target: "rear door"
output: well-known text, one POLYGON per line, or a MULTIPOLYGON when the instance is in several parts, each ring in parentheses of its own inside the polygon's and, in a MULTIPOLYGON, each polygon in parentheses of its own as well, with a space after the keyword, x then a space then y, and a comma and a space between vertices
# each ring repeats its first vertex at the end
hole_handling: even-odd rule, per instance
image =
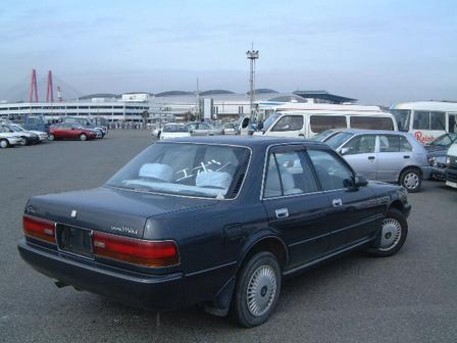
POLYGON ((376 178, 381 181, 392 182, 398 182, 400 172, 406 167, 413 164, 413 148, 405 137, 401 135, 387 134, 378 135, 378 145, 379 147, 377 155, 377 161, 378 165, 376 178))

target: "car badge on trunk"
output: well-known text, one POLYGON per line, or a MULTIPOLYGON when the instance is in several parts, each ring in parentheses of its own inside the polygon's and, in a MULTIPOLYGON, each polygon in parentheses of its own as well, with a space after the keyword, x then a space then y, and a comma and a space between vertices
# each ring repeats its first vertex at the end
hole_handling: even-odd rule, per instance
POLYGON ((76 218, 77 214, 77 211, 76 210, 72 210, 71 212, 71 216, 72 218, 76 218))

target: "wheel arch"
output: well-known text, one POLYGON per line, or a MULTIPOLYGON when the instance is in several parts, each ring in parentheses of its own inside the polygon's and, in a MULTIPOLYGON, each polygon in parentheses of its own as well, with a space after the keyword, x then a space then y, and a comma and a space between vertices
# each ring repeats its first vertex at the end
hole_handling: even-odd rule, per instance
POLYGON ((270 252, 275 255, 282 270, 287 264, 289 259, 289 255, 287 247, 283 240, 277 236, 271 234, 269 235, 260 237, 250 243, 246 248, 238 264, 237 273, 248 260, 257 253, 262 251, 266 251, 270 252))
POLYGON ((398 182, 402 181, 400 180, 404 172, 408 170, 412 170, 417 171, 421 178, 423 175, 422 170, 419 166, 413 165, 407 165, 409 166, 405 166, 400 172, 398 176, 398 182))
POLYGON ((387 211, 392 208, 395 209, 396 209, 403 213, 404 211, 404 206, 402 202, 398 199, 394 201, 393 201, 387 209, 387 211))
POLYGON ((281 270, 283 270, 287 263, 288 259, 288 251, 285 243, 277 236, 270 234, 255 239, 246 244, 237 266, 234 274, 220 290, 214 299, 210 302, 205 304, 205 311, 217 316, 226 316, 230 309, 236 284, 241 269, 250 259, 254 255, 262 251, 268 251, 275 255, 278 260, 281 270))

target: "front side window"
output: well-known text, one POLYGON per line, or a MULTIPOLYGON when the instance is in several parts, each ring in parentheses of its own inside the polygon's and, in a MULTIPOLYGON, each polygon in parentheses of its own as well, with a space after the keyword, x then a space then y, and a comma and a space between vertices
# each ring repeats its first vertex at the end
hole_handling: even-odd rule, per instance
POLYGON ((360 135, 355 137, 345 144, 342 149, 345 155, 356 154, 370 153, 374 153, 375 149, 376 135, 360 135))
POLYGON ((317 177, 322 188, 322 190, 327 191, 346 188, 348 180, 353 177, 353 173, 341 159, 328 151, 318 150, 308 150, 308 154, 316 172, 317 177))
POLYGON ((278 132, 287 131, 297 131, 302 129, 303 127, 304 119, 303 121, 303 116, 299 115, 286 115, 279 119, 279 120, 276 124, 272 129, 271 131, 280 131, 278 132))

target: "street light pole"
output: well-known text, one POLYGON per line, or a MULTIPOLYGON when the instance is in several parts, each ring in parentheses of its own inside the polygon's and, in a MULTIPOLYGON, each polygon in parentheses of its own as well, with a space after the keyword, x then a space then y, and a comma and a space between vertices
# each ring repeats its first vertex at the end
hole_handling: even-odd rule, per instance
POLYGON ((246 53, 247 57, 250 61, 250 121, 252 121, 254 114, 255 91, 255 62, 259 57, 259 51, 253 49, 253 44, 252 46, 252 50, 248 50, 246 53))

